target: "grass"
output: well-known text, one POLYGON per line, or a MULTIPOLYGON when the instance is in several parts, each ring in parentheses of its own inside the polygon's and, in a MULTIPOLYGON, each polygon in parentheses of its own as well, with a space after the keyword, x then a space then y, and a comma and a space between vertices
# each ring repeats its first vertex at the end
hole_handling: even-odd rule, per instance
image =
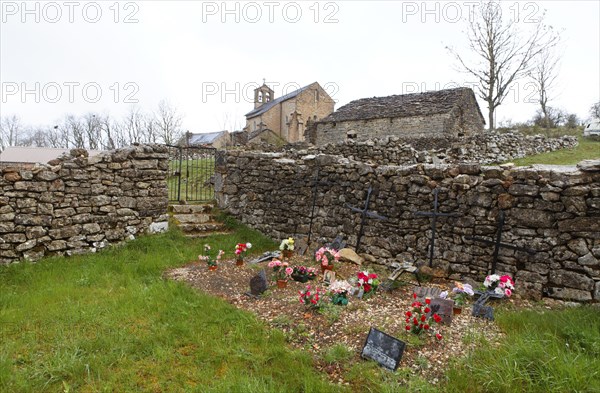
MULTIPOLYGON (((164 270, 195 259, 206 240, 214 247, 230 250, 233 246, 232 237, 221 236, 192 242, 174 230, 166 234, 140 238, 124 246, 93 255, 50 259, 34 264, 23 263, 0 268, 0 392, 15 392, 115 391, 122 392, 146 391, 235 392, 316 392, 339 391, 314 370, 312 359, 308 354, 288 349, 281 331, 268 329, 251 314, 237 309, 221 300, 201 294, 185 285, 162 278, 164 270)), ((236 237, 253 243, 255 253, 272 247, 271 241, 246 228, 241 228, 236 237)))
POLYGON ((541 312, 532 310, 499 312, 497 322, 507 335, 501 346, 493 348, 482 344, 466 361, 456 362, 448 375, 448 384, 445 389, 450 392, 600 392, 600 314, 597 307, 591 306, 541 312))
POLYGON ((182 160, 180 170, 180 162, 175 160, 169 161, 169 176, 167 180, 167 184, 169 192, 169 200, 174 201, 184 200, 189 201, 206 201, 214 199, 214 188, 210 180, 214 174, 215 166, 215 160, 213 156, 209 158, 201 158, 193 160, 182 160))
POLYGON ((558 165, 575 165, 583 160, 590 159, 596 159, 600 158, 600 140, 587 137, 579 137, 579 144, 576 148, 544 153, 513 160, 511 162, 515 163, 518 166, 525 166, 535 164, 558 165))
MULTIPOLYGON (((524 166, 536 164, 557 165, 575 165, 583 160, 600 158, 600 138, 582 137, 583 128, 579 127, 573 129, 569 129, 564 127, 545 129, 538 126, 520 126, 517 131, 525 135, 543 135, 552 138, 558 138, 565 135, 578 136, 579 145, 573 149, 560 150, 526 157, 509 161, 514 163, 518 166, 524 166)), ((499 129, 500 133, 512 130, 499 129)))

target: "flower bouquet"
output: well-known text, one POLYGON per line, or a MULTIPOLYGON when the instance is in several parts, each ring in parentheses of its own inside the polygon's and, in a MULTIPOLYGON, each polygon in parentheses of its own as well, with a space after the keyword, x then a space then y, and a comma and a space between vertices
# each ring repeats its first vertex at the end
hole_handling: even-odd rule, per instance
POLYGON ((377 274, 366 271, 361 271, 357 273, 357 277, 358 297, 363 298, 370 296, 376 291, 380 283, 377 274))
POLYGON ((315 268, 303 266, 294 266, 292 271, 291 278, 298 282, 305 283, 310 280, 315 279, 317 275, 315 268))
POLYGON ((295 240, 291 237, 288 238, 283 240, 280 244, 279 248, 282 252, 282 257, 285 258, 290 258, 292 255, 294 250, 294 246, 295 240))
POLYGON ((455 286, 450 294, 446 291, 442 292, 439 297, 442 298, 448 298, 454 300, 454 314, 460 314, 462 306, 466 303, 468 297, 473 296, 475 292, 470 284, 463 284, 459 282, 455 282, 455 286))
POLYGON ((489 292, 491 292, 501 297, 510 297, 514 290, 514 282, 512 278, 508 275, 498 276, 500 275, 495 274, 487 276, 483 284, 484 288, 489 292))
POLYGON ((352 289, 352 285, 346 281, 339 280, 332 283, 329 288, 329 293, 331 300, 332 304, 337 305, 348 305, 348 294, 352 289))
POLYGON ((304 291, 299 291, 299 302, 312 309, 317 309, 321 308, 324 304, 323 298, 325 293, 325 291, 315 287, 312 290, 310 285, 307 285, 304 291))
POLYGON ((339 261, 340 255, 338 251, 334 249, 326 247, 320 247, 315 254, 316 261, 321 264, 322 271, 328 270, 332 270, 335 262, 339 261))
POLYGON ((430 302, 431 302, 429 298, 425 299, 425 305, 420 302, 416 301, 417 295, 413 293, 414 302, 413 302, 409 311, 405 312, 406 331, 407 331, 416 335, 420 335, 424 332, 435 334, 436 339, 441 340, 442 336, 439 332, 435 332, 432 326, 435 323, 439 324, 443 319, 438 314, 434 313, 429 316, 427 315, 431 313, 430 302))
POLYGON ((277 281, 277 285, 281 288, 285 287, 289 278, 293 271, 287 262, 283 262, 274 258, 268 265, 268 267, 273 269, 274 276, 277 281))
POLYGON ((243 263, 244 256, 247 252, 252 246, 252 244, 248 242, 249 243, 241 243, 237 244, 235 249, 236 261, 236 265, 242 265, 243 263))
POLYGON ((219 250, 216 257, 214 259, 211 255, 211 249, 210 245, 206 244, 204 246, 204 252, 203 254, 198 256, 199 260, 207 263, 208 268, 212 271, 216 270, 218 266, 218 262, 221 258, 224 253, 224 251, 223 250, 219 250))

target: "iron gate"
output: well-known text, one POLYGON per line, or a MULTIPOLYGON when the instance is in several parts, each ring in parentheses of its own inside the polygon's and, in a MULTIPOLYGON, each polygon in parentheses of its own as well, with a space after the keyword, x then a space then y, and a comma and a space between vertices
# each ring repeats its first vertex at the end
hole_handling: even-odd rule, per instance
POLYGON ((173 146, 169 146, 169 174, 168 179, 169 201, 186 201, 190 202, 207 201, 214 199, 214 181, 216 149, 207 147, 185 146, 186 147, 173 146))

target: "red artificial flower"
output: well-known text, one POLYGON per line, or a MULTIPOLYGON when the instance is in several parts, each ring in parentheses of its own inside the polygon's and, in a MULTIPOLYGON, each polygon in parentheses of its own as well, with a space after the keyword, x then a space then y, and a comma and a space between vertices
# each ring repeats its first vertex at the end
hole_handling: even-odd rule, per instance
POLYGON ((435 322, 439 323, 443 320, 442 319, 438 314, 434 314, 433 317, 435 321, 435 322))
POLYGON ((426 307, 424 310, 425 313, 428 313, 432 310, 428 307, 426 307))
POLYGON ((428 306, 431 302, 431 299, 430 298, 426 298, 425 301, 425 302, 428 306))
POLYGON ((431 327, 427 324, 425 324, 424 327, 425 330, 427 330, 431 327))
POLYGON ((424 316, 423 314, 420 319, 422 321, 420 322, 425 322, 426 318, 425 314, 424 316))
POLYGON ((373 273, 372 273, 368 275, 368 279, 376 279, 377 277, 377 275, 373 273))
POLYGON ((417 308, 422 306, 423 305, 419 302, 413 302, 412 304, 412 308, 413 307, 417 308))
POLYGON ((370 285, 366 283, 364 285, 363 283, 364 292, 366 293, 371 291, 371 285, 370 285))
POLYGON ((410 319, 411 318, 406 318, 405 322, 406 320, 406 323, 409 323, 410 319))
POLYGON ((413 298, 416 299, 417 299, 417 294, 415 293, 413 293, 413 298))
POLYGON ((414 325, 418 325, 418 322, 416 317, 414 318, 413 319, 413 323, 414 325))
POLYGON ((440 340, 442 339, 442 335, 438 333, 436 333, 436 337, 439 341, 440 340))
POLYGON ((412 330, 410 329, 412 328, 408 325, 406 325, 405 329, 408 331, 412 330))
POLYGON ((405 314, 406 316, 410 318, 412 316, 412 312, 411 311, 407 311, 405 314))

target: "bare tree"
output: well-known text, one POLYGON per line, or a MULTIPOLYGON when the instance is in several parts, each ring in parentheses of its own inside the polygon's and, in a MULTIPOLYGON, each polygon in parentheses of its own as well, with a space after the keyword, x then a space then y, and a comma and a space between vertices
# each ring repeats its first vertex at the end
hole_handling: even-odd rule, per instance
POLYGON ((558 68, 559 58, 552 47, 544 47, 537 56, 535 64, 533 68, 529 73, 535 84, 538 92, 538 101, 543 118, 540 125, 545 128, 550 127, 550 122, 548 106, 548 102, 550 98, 550 94, 554 87, 555 82, 558 75, 558 68))
POLYGON ((598 119, 600 119, 600 102, 596 102, 598 103, 593 104, 590 109, 590 114, 593 118, 598 119))
POLYGON ((530 69, 532 59, 539 54, 543 47, 553 47, 557 41, 557 37, 552 28, 543 24, 543 15, 538 19, 530 33, 522 34, 517 30, 516 20, 503 18, 502 10, 498 2, 490 0, 475 8, 467 24, 467 34, 470 52, 474 53, 477 60, 471 61, 451 48, 447 48, 458 61, 462 70, 476 78, 478 84, 477 93, 488 105, 488 123, 490 130, 495 128, 495 110, 501 105, 513 83, 528 73, 530 69))
POLYGON ((127 144, 139 143, 143 142, 144 134, 144 115, 138 107, 132 106, 129 111, 125 117, 123 125, 124 130, 127 140, 127 144))
POLYGON ((149 143, 157 143, 161 136, 161 132, 157 121, 153 115, 144 115, 144 142, 149 143))
POLYGON ((101 122, 99 116, 93 113, 89 113, 83 116, 83 120, 87 142, 88 148, 94 150, 98 150, 102 145, 102 131, 101 122))
POLYGON ((20 137, 23 132, 23 128, 19 117, 14 115, 0 118, 0 151, 3 151, 6 147, 13 146, 17 146, 19 142, 20 137))
POLYGON ((65 133, 64 137, 69 140, 69 145, 68 147, 72 146, 75 148, 86 148, 86 137, 85 124, 81 120, 81 119, 73 115, 67 115, 65 119, 63 131, 65 133))
POLYGON ((155 118, 156 124, 159 130, 162 141, 166 144, 172 145, 181 137, 182 133, 181 127, 182 123, 182 118, 175 108, 170 105, 167 100, 161 100, 158 106, 158 110, 155 114, 155 118))
POLYGON ((22 146, 44 147, 48 147, 48 142, 46 136, 46 130, 42 127, 32 127, 27 130, 24 137, 21 141, 22 146))

